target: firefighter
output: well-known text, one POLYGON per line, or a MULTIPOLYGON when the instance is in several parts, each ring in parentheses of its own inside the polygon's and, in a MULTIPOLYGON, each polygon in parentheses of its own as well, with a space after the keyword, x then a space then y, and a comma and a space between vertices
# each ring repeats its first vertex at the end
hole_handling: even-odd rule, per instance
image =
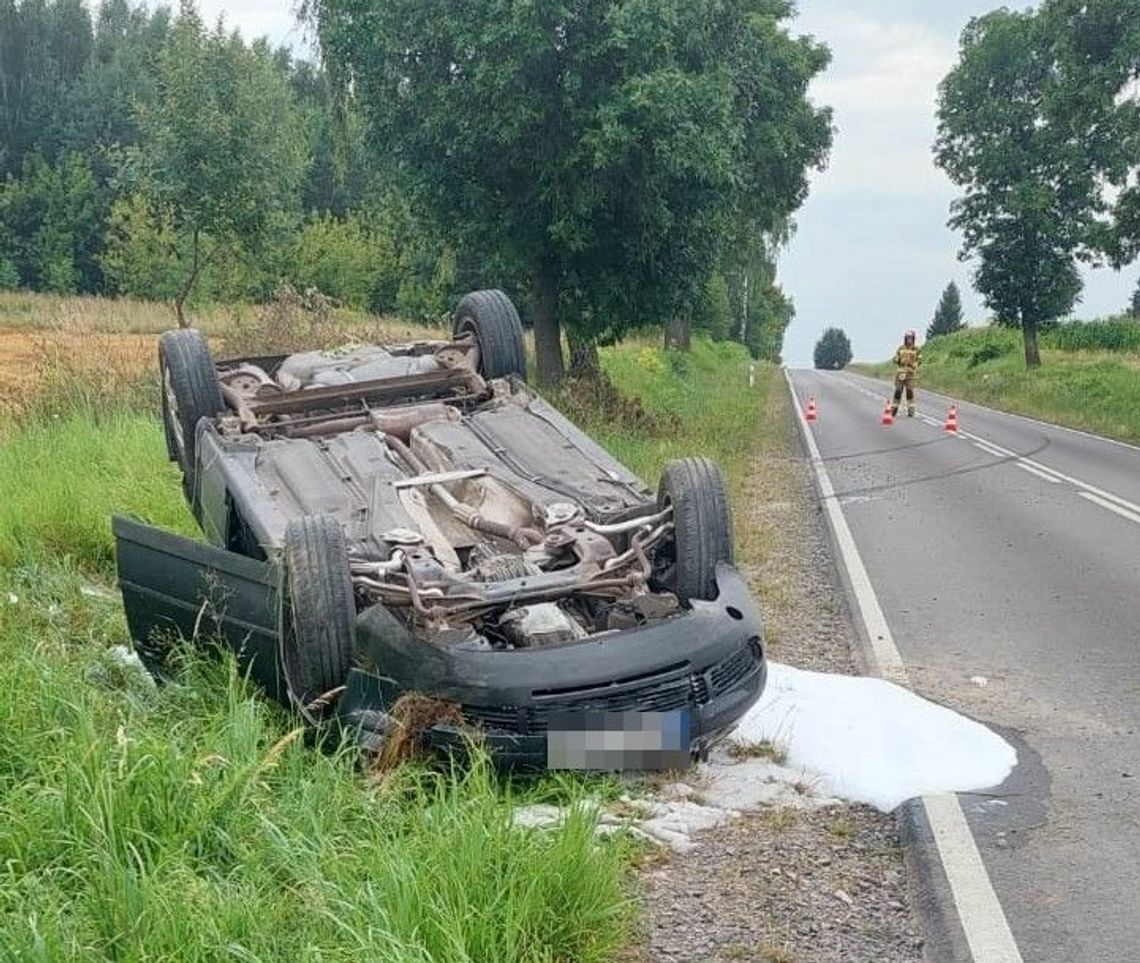
POLYGON ((907 417, 914 417, 916 412, 915 403, 915 389, 921 364, 921 350, 917 345, 916 334, 913 330, 905 332, 904 341, 895 354, 894 361, 896 368, 895 388, 893 400, 892 414, 897 417, 904 390, 907 398, 907 417))

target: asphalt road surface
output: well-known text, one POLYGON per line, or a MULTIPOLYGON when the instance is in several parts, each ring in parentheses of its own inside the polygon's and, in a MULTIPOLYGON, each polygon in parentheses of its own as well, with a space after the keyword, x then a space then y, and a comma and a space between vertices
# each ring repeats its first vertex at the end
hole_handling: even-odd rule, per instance
POLYGON ((886 428, 879 424, 889 385, 851 374, 795 371, 790 376, 801 405, 816 397, 820 421, 811 429, 915 690, 993 726, 1019 749, 1019 766, 1004 786, 958 797, 1025 963, 1088 963, 1140 960, 1140 449, 960 403, 960 436, 942 430, 950 400, 920 391, 919 416, 886 428))

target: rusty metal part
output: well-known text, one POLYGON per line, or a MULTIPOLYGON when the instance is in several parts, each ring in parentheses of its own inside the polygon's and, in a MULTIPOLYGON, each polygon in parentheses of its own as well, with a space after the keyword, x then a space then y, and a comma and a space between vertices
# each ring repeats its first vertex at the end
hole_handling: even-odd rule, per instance
POLYGON ((403 377, 287 392, 277 397, 252 399, 250 403, 252 410, 260 417, 350 408, 355 403, 380 403, 401 400, 426 399, 459 394, 478 396, 487 394, 487 383, 476 373, 464 367, 450 368, 403 377))
POLYGON ((243 397, 256 397, 280 394, 282 389, 266 372, 263 368, 253 363, 245 362, 229 368, 219 370, 218 375, 219 380, 223 385, 232 389, 243 397))
MULTIPOLYGON (((543 535, 531 528, 508 526, 486 518, 473 508, 454 497, 442 484, 434 483, 428 486, 430 491, 451 511, 453 515, 473 530, 507 539, 525 549, 543 542, 543 535)), ((431 474, 428 466, 401 440, 390 435, 383 435, 385 442, 413 471, 420 475, 431 474)))
POLYGON ((226 402, 235 412, 238 418, 240 428, 244 432, 255 431, 258 426, 258 421, 256 416, 248 406, 246 397, 238 391, 223 383, 220 387, 223 398, 226 402))
POLYGON ((462 417, 461 412, 453 406, 440 402, 436 402, 412 406, 405 406, 381 409, 369 408, 369 417, 376 430, 385 435, 396 437, 407 443, 414 428, 433 421, 457 421, 462 417))

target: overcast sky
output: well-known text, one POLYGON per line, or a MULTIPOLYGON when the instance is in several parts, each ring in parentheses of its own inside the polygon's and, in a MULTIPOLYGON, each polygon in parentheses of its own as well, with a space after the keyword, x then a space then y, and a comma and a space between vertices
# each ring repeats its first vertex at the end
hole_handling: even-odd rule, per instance
MULTIPOLYGON (((970 266, 956 261, 959 238, 945 226, 954 188, 932 162, 937 84, 956 61, 958 36, 969 18, 1000 6, 1000 0, 800 0, 796 32, 812 34, 827 43, 834 54, 831 69, 813 86, 812 97, 834 108, 837 134, 828 170, 814 177, 811 196, 797 217, 798 231, 780 261, 781 281, 797 305, 797 317, 788 334, 784 355, 789 364, 809 363, 814 343, 825 328, 834 324, 848 331, 857 359, 885 358, 909 326, 924 332, 944 285, 954 278, 962 289, 968 321, 981 322, 987 315, 970 285, 970 266)), ((199 0, 203 16, 211 20, 220 13, 248 37, 267 35, 271 41, 301 48, 303 37, 287 0, 199 0)), ((1127 302, 1140 272, 1135 266, 1122 274, 1102 270, 1090 273, 1079 315, 1087 317, 1119 312, 1127 302)))

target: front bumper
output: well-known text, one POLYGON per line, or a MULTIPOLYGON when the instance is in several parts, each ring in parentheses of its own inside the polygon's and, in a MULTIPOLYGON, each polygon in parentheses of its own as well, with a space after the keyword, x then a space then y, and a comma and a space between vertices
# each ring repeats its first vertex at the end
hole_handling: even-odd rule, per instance
MULTIPOLYGON (((505 768, 543 768, 547 759, 547 724, 552 715, 588 710, 606 712, 689 712, 693 750, 699 753, 730 729, 761 696, 767 677, 761 616, 737 570, 723 564, 717 569, 718 597, 714 602, 693 602, 691 611, 667 621, 606 635, 586 642, 511 652, 466 652, 429 646, 393 629, 382 608, 363 611, 357 622, 358 648, 368 653, 371 666, 353 670, 336 710, 348 725, 385 713, 404 692, 419 692, 459 705, 466 719, 481 730, 484 745, 498 765, 505 768)), ((435 726, 424 735, 431 747, 449 752, 467 744, 464 733, 452 727, 435 726)))

